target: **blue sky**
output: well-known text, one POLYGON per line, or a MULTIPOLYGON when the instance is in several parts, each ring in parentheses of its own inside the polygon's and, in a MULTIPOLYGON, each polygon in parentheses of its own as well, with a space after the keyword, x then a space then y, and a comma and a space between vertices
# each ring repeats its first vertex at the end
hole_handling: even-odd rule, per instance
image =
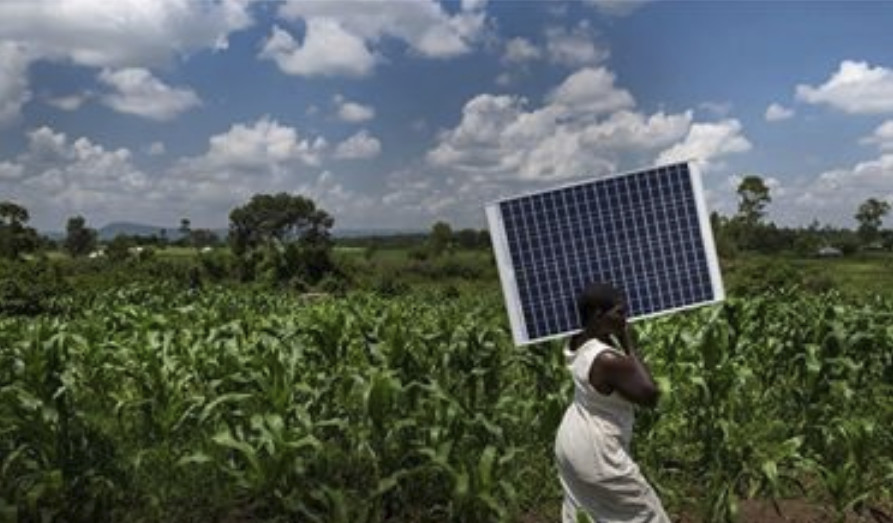
POLYGON ((460 227, 485 227, 483 204, 494 199, 615 172, 693 157, 701 167, 710 207, 728 215, 735 210, 737 181, 746 173, 764 176, 771 188, 770 218, 781 224, 824 223, 853 227, 856 207, 868 197, 893 199, 893 2, 755 2, 419 0, 316 0, 280 2, 236 0, 120 0, 7 0, 0 4, 0 196, 28 207, 32 224, 43 230, 62 230, 68 217, 80 213, 96 228, 112 221, 136 221, 170 227, 186 216, 197 227, 226 227, 229 211, 255 194, 285 191, 309 195, 336 218, 336 228, 426 228, 439 219, 460 227))

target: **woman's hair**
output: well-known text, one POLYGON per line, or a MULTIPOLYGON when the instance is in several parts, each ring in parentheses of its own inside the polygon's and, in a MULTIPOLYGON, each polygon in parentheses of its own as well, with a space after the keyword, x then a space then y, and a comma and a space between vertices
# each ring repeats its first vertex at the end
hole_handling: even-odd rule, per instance
POLYGON ((577 306, 580 317, 581 324, 584 325, 595 315, 600 315, 606 312, 616 305, 624 300, 624 295, 620 290, 607 283, 594 282, 586 286, 580 294, 577 301, 577 306))

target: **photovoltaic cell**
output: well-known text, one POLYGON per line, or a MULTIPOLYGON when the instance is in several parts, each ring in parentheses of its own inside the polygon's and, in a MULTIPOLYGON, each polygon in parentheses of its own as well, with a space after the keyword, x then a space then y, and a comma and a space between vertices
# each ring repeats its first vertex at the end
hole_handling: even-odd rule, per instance
POLYGON ((576 308, 576 298, 587 283, 594 281, 608 282, 625 291, 631 319, 641 319, 723 300, 724 293, 699 175, 689 163, 680 163, 591 180, 586 182, 506 199, 487 205, 486 212, 515 343, 525 344, 570 334, 579 330, 580 322, 576 308))

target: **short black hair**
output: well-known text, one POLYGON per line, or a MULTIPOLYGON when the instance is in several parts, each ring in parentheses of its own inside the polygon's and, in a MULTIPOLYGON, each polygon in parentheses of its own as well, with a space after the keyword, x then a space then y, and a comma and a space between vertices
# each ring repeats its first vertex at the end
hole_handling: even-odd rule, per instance
POLYGON ((609 283, 599 282, 594 282, 587 285, 578 296, 577 306, 581 324, 585 325, 593 315, 600 315, 606 312, 619 303, 623 302, 625 297, 623 292, 609 283))

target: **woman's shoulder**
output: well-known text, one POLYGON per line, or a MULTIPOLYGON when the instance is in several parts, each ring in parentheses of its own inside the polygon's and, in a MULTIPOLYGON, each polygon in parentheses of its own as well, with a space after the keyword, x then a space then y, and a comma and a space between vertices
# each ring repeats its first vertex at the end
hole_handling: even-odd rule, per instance
POLYGON ((600 340, 594 337, 583 340, 578 338, 574 335, 566 342, 564 351, 567 356, 572 359, 576 359, 576 358, 594 351, 599 353, 603 350, 612 348, 600 340))

